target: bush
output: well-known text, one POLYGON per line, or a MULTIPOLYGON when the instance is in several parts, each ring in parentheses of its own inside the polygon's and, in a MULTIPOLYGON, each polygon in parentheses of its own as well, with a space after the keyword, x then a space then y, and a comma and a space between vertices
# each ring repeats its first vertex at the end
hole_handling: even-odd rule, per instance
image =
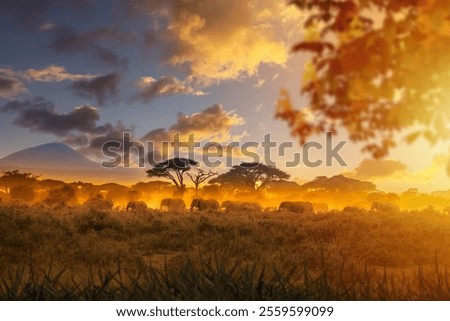
POLYGON ((32 202, 35 198, 35 192, 33 188, 29 186, 25 185, 18 185, 20 186, 15 186, 10 189, 10 196, 12 199, 21 201, 26 202, 32 202))

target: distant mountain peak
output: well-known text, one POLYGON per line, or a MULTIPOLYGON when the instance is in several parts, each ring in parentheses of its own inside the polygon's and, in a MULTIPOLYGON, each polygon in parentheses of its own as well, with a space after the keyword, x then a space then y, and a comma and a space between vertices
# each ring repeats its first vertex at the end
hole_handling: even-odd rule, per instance
POLYGON ((100 183, 111 183, 109 182, 120 183, 133 184, 146 176, 144 169, 120 168, 110 169, 102 168, 99 163, 93 162, 77 151, 62 143, 48 143, 41 145, 28 148, 11 154, 0 160, 0 171, 11 170, 18 170, 35 174, 42 175, 42 177, 67 181, 82 181, 100 183))
POLYGON ((77 169, 91 169, 95 166, 98 167, 99 165, 85 157, 85 156, 68 146, 62 143, 49 143, 28 148, 11 154, 0 160, 0 164, 4 165, 31 168, 55 168, 62 169, 60 168, 77 169))

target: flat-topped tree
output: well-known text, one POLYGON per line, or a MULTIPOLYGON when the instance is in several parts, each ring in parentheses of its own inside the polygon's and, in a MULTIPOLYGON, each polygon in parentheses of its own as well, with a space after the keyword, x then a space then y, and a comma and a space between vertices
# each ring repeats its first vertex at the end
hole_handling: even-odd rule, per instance
POLYGON ((182 158, 174 158, 158 163, 153 166, 150 170, 146 171, 148 177, 153 178, 153 177, 164 178, 171 180, 177 188, 179 192, 183 193, 185 190, 184 178, 184 174, 190 170, 193 166, 197 166, 198 162, 190 159, 182 158))
POLYGON ((218 176, 218 177, 208 181, 213 184, 219 184, 222 186, 232 187, 234 189, 245 189, 253 191, 259 190, 263 190, 270 182, 289 179, 290 175, 279 169, 273 166, 269 166, 261 163, 248 163, 244 162, 239 165, 235 165, 227 172, 218 176))

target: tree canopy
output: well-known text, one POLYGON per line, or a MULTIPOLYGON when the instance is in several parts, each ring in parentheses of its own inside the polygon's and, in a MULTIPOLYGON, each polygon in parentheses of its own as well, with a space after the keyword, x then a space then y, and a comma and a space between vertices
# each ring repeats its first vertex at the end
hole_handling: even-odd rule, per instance
POLYGON ((298 137, 303 144, 309 136, 327 131, 337 132, 338 127, 345 127, 351 141, 363 143, 363 151, 369 152, 375 158, 383 157, 402 139, 410 143, 422 136, 432 144, 450 139, 450 89, 450 0, 292 0, 291 2, 308 15, 304 25, 305 33, 302 41, 293 47, 293 51, 305 51, 311 54, 311 61, 306 65, 301 90, 309 99, 309 105, 306 109, 293 107, 288 92, 283 90, 278 103, 276 117, 286 121, 292 130, 292 134, 298 137))
POLYGON ((222 186, 230 186, 236 189, 245 189, 253 191, 264 189, 268 183, 275 181, 288 179, 290 175, 275 167, 266 165, 261 163, 248 163, 244 162, 239 165, 235 165, 227 172, 209 181, 212 184, 219 184, 222 186))
POLYGON ((193 166, 197 166, 198 162, 190 159, 182 158, 173 158, 166 161, 155 164, 152 168, 146 172, 148 177, 152 178, 153 177, 165 178, 171 180, 175 185, 179 191, 183 192, 185 189, 184 178, 184 174, 190 170, 193 166))
POLYGON ((308 191, 315 190, 320 190, 332 192, 345 192, 364 193, 376 191, 376 186, 372 182, 362 181, 355 179, 349 178, 342 175, 332 176, 334 177, 318 176, 312 181, 306 183, 301 186, 301 189, 308 191))
POLYGON ((0 178, 0 188, 6 193, 10 192, 11 188, 20 186, 29 185, 36 183, 39 176, 31 173, 23 173, 18 170, 14 170, 12 171, 4 171, 2 176, 0 178))

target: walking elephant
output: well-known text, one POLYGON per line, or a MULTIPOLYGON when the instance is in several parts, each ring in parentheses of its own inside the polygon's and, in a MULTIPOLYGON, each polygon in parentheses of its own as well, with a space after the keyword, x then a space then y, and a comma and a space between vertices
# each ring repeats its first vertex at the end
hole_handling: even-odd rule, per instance
POLYGON ((148 208, 146 203, 143 201, 129 201, 126 207, 126 211, 140 212, 144 212, 148 208))
POLYGON ((309 202, 297 202, 285 201, 281 203, 279 207, 279 211, 287 211, 300 214, 310 214, 314 213, 312 204, 309 202))
POLYGON ((196 198, 198 199, 194 199, 191 203, 191 208, 190 206, 191 211, 195 209, 200 210, 198 211, 213 210, 219 210, 220 207, 219 202, 213 199, 208 199, 196 198))
POLYGON ((226 211, 224 212, 238 212, 242 210, 242 202, 236 201, 232 201, 228 200, 223 202, 222 201, 221 208, 222 208, 226 211))
POLYGON ((256 202, 250 202, 230 201, 226 201, 222 202, 222 208, 224 208, 226 212, 261 212, 262 208, 260 204, 256 202))

